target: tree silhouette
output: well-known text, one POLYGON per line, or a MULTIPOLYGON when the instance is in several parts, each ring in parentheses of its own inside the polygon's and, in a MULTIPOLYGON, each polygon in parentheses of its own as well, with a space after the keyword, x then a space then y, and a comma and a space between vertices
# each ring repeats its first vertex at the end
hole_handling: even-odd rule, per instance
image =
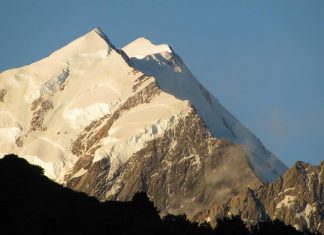
POLYGON ((229 218, 230 217, 218 218, 216 223, 217 225, 216 229, 215 230, 217 234, 228 235, 249 235, 250 233, 246 226, 238 215, 233 217, 229 218))
POLYGON ((293 227, 289 225, 287 225, 281 221, 277 220, 273 221, 271 221, 261 222, 255 226, 253 230, 255 235, 270 235, 274 234, 279 235, 301 235, 305 233, 303 233, 298 231, 293 227))

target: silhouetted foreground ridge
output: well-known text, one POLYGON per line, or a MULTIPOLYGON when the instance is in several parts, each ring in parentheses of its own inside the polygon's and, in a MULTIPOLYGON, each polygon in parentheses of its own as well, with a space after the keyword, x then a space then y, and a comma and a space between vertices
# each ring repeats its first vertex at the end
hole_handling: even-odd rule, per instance
MULTIPOLYGON (((0 234, 122 234, 225 234, 239 235, 251 234, 239 218, 219 220, 217 229, 213 230, 206 224, 199 225, 195 223, 191 223, 182 215, 177 216, 169 215, 161 219, 156 209, 145 193, 139 193, 135 194, 131 202, 122 202, 110 201, 101 203, 96 199, 85 194, 73 191, 53 182, 43 175, 43 169, 37 166, 31 165, 25 160, 13 155, 6 155, 0 162, 0 234)), ((279 222, 262 223, 252 230, 254 234, 301 234, 291 227, 279 222)))

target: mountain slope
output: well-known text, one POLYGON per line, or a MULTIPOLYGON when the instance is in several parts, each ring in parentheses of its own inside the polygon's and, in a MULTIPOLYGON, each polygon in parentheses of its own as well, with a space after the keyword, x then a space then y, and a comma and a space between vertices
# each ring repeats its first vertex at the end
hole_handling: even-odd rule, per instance
POLYGON ((208 210, 197 215, 196 220, 202 221, 206 218, 210 218, 221 217, 229 215, 240 215, 243 220, 251 224, 255 224, 261 221, 278 219, 293 226, 299 230, 309 230, 312 232, 318 232, 324 235, 324 161, 318 166, 314 166, 310 164, 298 161, 293 167, 286 171, 283 177, 279 177, 276 181, 271 184, 266 184, 254 189, 249 188, 242 191, 232 198, 226 203, 208 210))
POLYGON ((164 91, 175 96, 177 99, 190 101, 206 124, 210 132, 217 138, 223 138, 233 143, 241 145, 248 153, 248 157, 254 168, 256 173, 261 177, 263 181, 270 182, 274 180, 287 169, 275 156, 265 149, 261 142, 251 133, 219 103, 217 99, 204 88, 192 74, 178 55, 174 52, 170 46, 166 45, 155 45, 145 38, 140 38, 129 44, 123 48, 125 52, 130 58, 131 63, 138 69, 146 74, 151 75, 155 77, 160 88, 164 91))
POLYGON ((153 199, 160 210, 175 214, 184 213, 192 217, 198 211, 211 207, 215 203, 230 197, 247 185, 253 188, 262 182, 255 174, 253 168, 249 165, 246 153, 239 145, 234 145, 227 141, 215 139, 208 131, 202 121, 193 110, 190 114, 183 118, 179 119, 173 128, 168 130, 161 136, 147 142, 144 148, 133 154, 130 159, 109 178, 111 163, 110 159, 104 159, 93 164, 84 176, 70 180, 66 186, 84 191, 101 199, 107 199, 130 200, 133 194, 138 191, 146 191, 153 199))
POLYGON ((191 216, 233 196, 247 186, 254 188, 262 182, 271 182, 285 171, 286 167, 263 146, 261 142, 224 108, 192 75, 179 56, 167 45, 157 46, 142 38, 135 41, 121 50, 115 48, 108 39, 99 29, 95 29, 36 63, 19 68, 6 71, 0 74, 0 151, 2 155, 12 152, 20 155, 32 163, 42 166, 47 176, 73 189, 85 192, 102 200, 109 199, 130 200, 136 191, 147 191, 161 212, 185 213, 191 216))

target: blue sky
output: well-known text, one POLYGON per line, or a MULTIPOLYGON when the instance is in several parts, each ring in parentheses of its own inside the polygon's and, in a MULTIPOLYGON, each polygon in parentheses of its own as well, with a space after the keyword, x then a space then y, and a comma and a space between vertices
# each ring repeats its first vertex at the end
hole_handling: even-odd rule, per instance
POLYGON ((243 0, 239 1, 211 0, 199 1, 191 0, 117 0, 111 1, 91 0, 58 0, 54 1, 36 0, 0 0, 0 71, 28 64, 45 56, 95 27, 99 26, 104 31, 115 46, 120 47, 141 36, 145 36, 155 43, 169 43, 182 58, 195 75, 220 101, 228 109, 254 133, 259 137, 268 148, 290 167, 297 159, 317 164, 324 159, 324 0, 297 0, 255 1, 243 0))

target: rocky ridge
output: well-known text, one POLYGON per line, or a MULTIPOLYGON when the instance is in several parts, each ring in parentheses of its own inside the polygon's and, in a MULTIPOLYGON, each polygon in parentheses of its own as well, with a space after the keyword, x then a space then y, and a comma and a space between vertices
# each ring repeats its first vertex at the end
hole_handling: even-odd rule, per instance
POLYGON ((216 218, 219 217, 239 215, 247 223, 253 225, 261 221, 272 220, 279 219, 301 231, 310 231, 314 233, 319 233, 324 234, 324 161, 318 166, 314 166, 310 164, 299 161, 297 161, 294 166, 289 169, 284 175, 271 184, 264 184, 255 188, 246 188, 225 203, 221 203, 206 211, 196 215, 195 219, 201 222, 205 220, 210 220, 215 225, 216 218))

